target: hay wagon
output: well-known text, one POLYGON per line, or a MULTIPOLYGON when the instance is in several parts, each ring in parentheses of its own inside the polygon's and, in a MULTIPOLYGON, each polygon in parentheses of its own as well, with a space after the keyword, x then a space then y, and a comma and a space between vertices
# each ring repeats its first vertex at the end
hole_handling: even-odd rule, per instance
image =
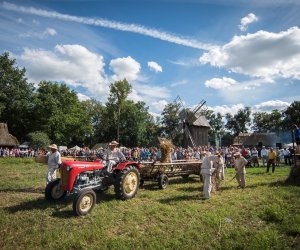
POLYGON ((168 185, 170 177, 182 176, 184 178, 188 178, 188 176, 192 174, 196 175, 200 175, 200 172, 202 161, 196 160, 178 160, 171 163, 155 162, 141 162, 141 167, 140 172, 141 178, 140 183, 141 187, 144 183, 144 181, 154 181, 158 182, 159 188, 164 190, 168 185))

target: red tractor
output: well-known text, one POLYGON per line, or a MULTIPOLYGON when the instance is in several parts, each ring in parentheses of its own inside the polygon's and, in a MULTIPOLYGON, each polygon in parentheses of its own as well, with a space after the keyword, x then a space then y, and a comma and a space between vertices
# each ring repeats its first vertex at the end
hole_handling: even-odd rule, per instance
POLYGON ((108 173, 103 163, 99 161, 91 162, 69 161, 64 161, 60 168, 60 172, 61 178, 49 183, 46 187, 45 192, 45 198, 50 201, 59 200, 63 198, 68 194, 76 194, 75 198, 73 201, 73 210, 75 215, 82 216, 90 212, 93 208, 96 202, 96 192, 100 192, 106 190, 113 185, 117 198, 124 200, 134 198, 138 190, 140 182, 140 165, 135 162, 119 162, 113 169, 111 173, 108 173))

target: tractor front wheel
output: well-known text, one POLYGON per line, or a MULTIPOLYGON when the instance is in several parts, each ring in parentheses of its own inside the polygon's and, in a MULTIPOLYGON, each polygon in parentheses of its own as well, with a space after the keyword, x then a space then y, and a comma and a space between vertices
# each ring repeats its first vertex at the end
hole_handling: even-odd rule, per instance
POLYGON ((166 189, 168 185, 169 182, 168 177, 167 175, 163 174, 161 174, 158 178, 158 184, 160 189, 166 189))
POLYGON ((117 198, 124 200, 130 199, 135 197, 139 188, 140 176, 140 174, 138 170, 134 166, 130 165, 131 166, 128 166, 122 171, 116 175, 115 190, 115 191, 117 198))
POLYGON ((60 186, 60 179, 56 179, 56 180, 49 183, 47 185, 45 189, 45 199, 49 201, 53 201, 60 200, 64 198, 67 192, 61 189, 60 186))
POLYGON ((74 199, 73 204, 73 211, 75 215, 79 216, 83 216, 89 213, 93 208, 96 202, 96 193, 91 189, 86 189, 88 190, 83 190, 79 192, 76 198, 74 199))

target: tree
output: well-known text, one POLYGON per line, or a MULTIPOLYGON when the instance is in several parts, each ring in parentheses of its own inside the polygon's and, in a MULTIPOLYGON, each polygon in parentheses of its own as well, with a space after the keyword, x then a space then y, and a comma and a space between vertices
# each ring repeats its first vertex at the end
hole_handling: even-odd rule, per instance
POLYGON ((132 88, 125 78, 123 81, 118 81, 112 84, 111 85, 109 98, 103 110, 101 117, 101 121, 98 126, 95 133, 101 141, 105 141, 106 142, 117 139, 119 143, 125 146, 141 146, 147 144, 153 140, 153 135, 149 133, 155 130, 155 125, 151 116, 148 111, 148 107, 146 107, 144 102, 139 102, 135 103, 132 101, 127 99, 132 88))
POLYGON ((43 132, 37 131, 36 132, 32 132, 27 135, 27 136, 29 140, 29 146, 32 148, 37 149, 41 148, 45 149, 49 146, 51 142, 47 134, 43 132))
POLYGON ((213 137, 215 142, 216 142, 216 138, 220 139, 220 136, 223 136, 224 132, 225 132, 223 126, 224 128, 223 120, 222 122, 223 117, 222 117, 221 113, 218 112, 217 114, 213 113, 212 112, 208 120, 211 128, 209 132, 210 136, 212 136, 213 137))
POLYGON ((179 112, 180 108, 180 104, 178 103, 168 103, 163 110, 161 116, 162 114, 161 122, 163 126, 163 131, 167 136, 172 137, 172 136, 174 132, 177 128, 180 122, 179 112))
POLYGON ((148 112, 148 107, 146 107, 144 102, 140 102, 134 103, 131 101, 127 101, 123 107, 123 111, 121 114, 121 119, 120 126, 122 133, 120 139, 124 144, 131 147, 136 146, 141 146, 146 144, 151 137, 146 138, 147 132, 147 123, 151 122, 151 117, 148 112))
POLYGON ((256 112, 254 113, 253 114, 253 127, 252 127, 255 131, 260 132, 267 132, 268 128, 269 120, 269 116, 267 112, 256 112))
POLYGON ((39 130, 48 134, 48 135, 52 141, 58 144, 74 145, 75 144, 82 144, 86 136, 91 133, 92 129, 91 118, 78 99, 76 92, 71 90, 64 84, 54 83, 46 81, 39 82, 39 87, 37 90, 34 101, 34 113, 35 117, 33 124, 35 131, 39 130))
POLYGON ((286 129, 290 129, 293 124, 298 124, 296 125, 300 126, 300 101, 295 101, 284 111, 283 116, 284 114, 284 125, 286 129))
POLYGON ((88 114, 90 118, 90 122, 92 125, 92 129, 91 133, 86 135, 85 144, 93 145, 97 143, 101 137, 101 133, 98 132, 101 130, 101 126, 103 122, 103 115, 105 108, 100 102, 94 99, 89 99, 91 100, 82 101, 81 104, 86 113, 88 114))
POLYGON ((250 126, 251 121, 250 114, 251 116, 251 112, 250 107, 245 107, 244 109, 240 109, 234 116, 232 114, 228 113, 225 115, 227 122, 225 126, 228 130, 231 130, 234 136, 236 136, 240 134, 242 131, 242 133, 247 132, 247 126, 250 126))
POLYGON ((5 52, 0 57, 0 121, 7 123, 10 129, 11 133, 15 135, 20 141, 24 140, 26 134, 31 131, 32 111, 32 102, 34 87, 32 83, 28 83, 25 76, 26 70, 23 68, 21 69, 17 67, 15 59, 9 59, 9 53, 5 52))
POLYGON ((132 87, 125 78, 121 81, 117 81, 114 83, 110 85, 110 95, 108 99, 109 104, 115 106, 116 106, 116 111, 118 112, 114 112, 114 117, 116 117, 117 133, 117 139, 119 142, 120 138, 120 122, 121 112, 124 107, 126 99, 132 90, 132 87))
POLYGON ((257 112, 253 114, 253 126, 252 128, 258 132, 268 132, 272 131, 273 132, 277 132, 283 130, 283 124, 282 113, 276 109, 271 112, 272 113, 262 112, 257 112))

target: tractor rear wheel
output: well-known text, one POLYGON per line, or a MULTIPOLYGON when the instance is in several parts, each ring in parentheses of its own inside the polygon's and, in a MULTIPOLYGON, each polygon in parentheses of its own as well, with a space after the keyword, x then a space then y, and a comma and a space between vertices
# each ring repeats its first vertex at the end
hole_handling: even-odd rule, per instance
POLYGON ((53 201, 60 200, 64 198, 67 192, 61 189, 60 186, 60 179, 57 179, 53 181, 49 183, 48 183, 45 189, 45 199, 49 201, 53 201))
POLYGON ((116 175, 115 190, 115 191, 117 198, 124 200, 130 199, 135 197, 139 188, 140 176, 140 174, 138 170, 137 170, 135 166, 129 165, 122 171, 116 175))
POLYGON ((89 213, 93 208, 96 202, 96 196, 95 192, 91 189, 87 189, 79 192, 76 198, 74 199, 73 204, 73 211, 75 215, 79 216, 83 216, 89 213))
POLYGON ((166 189, 168 185, 169 182, 168 177, 167 175, 163 174, 161 174, 158 178, 158 184, 160 189, 166 189))

